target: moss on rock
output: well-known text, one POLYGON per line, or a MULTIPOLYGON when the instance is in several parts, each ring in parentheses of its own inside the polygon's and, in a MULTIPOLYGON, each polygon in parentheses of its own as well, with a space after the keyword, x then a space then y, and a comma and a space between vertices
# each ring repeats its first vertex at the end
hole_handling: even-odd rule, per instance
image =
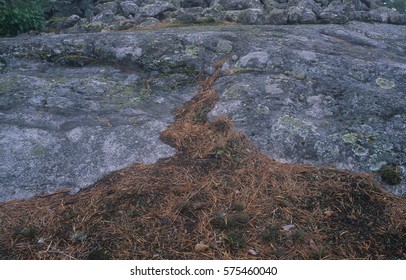
POLYGON ((398 168, 386 165, 385 164, 380 170, 381 179, 386 183, 392 185, 396 185, 400 183, 401 181, 401 175, 399 170, 398 169, 398 168))

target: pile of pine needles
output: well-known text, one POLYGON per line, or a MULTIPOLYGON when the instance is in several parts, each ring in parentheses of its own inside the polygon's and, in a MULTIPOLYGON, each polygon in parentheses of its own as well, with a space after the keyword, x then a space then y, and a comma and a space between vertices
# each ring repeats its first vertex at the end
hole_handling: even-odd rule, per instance
POLYGON ((263 155, 240 133, 233 131, 231 120, 224 116, 209 121, 206 114, 215 106, 217 99, 214 83, 220 73, 221 61, 212 76, 200 80, 200 91, 196 97, 175 111, 176 121, 161 134, 162 141, 176 148, 177 154, 151 165, 137 164, 109 175, 92 186, 72 195, 67 189, 50 195, 37 196, 27 200, 10 201, 0 204, 0 259, 406 259, 406 201, 387 192, 375 182, 372 175, 352 173, 331 168, 322 168, 276 162, 263 155))

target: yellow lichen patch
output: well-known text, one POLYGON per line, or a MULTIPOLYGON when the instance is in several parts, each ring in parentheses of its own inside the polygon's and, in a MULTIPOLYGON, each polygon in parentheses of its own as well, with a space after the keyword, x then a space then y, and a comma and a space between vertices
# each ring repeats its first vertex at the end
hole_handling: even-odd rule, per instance
POLYGON ((395 82, 392 80, 387 79, 382 77, 378 77, 376 80, 376 83, 380 88, 385 89, 391 89, 395 87, 395 82))

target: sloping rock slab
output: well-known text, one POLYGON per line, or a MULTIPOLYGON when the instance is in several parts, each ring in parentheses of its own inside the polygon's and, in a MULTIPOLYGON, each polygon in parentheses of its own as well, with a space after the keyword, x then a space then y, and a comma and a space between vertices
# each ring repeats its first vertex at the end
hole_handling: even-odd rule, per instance
MULTIPOLYGON (((156 47, 150 40, 161 37, 157 45, 164 45, 169 38, 161 35, 143 35, 145 40, 134 40, 134 34, 125 36, 120 45, 115 42, 120 35, 107 36, 92 35, 88 36, 22 37, 1 40, 0 111, 0 200, 23 198, 66 187, 75 190, 90 185, 107 173, 137 162, 152 163, 162 157, 167 157, 174 154, 175 150, 159 141, 159 133, 173 120, 172 111, 192 97, 196 92, 195 73, 185 65, 171 61, 170 56, 165 56, 165 52, 187 52, 181 44, 172 44, 166 49, 156 47)), ((190 57, 191 64, 196 57, 190 57)))
MULTIPOLYGON (((394 164, 404 169, 406 165, 406 141, 404 137, 406 125, 405 99, 406 77, 406 27, 402 26, 352 23, 345 25, 191 27, 131 33, 46 35, 41 37, 23 36, 0 40, 0 154, 3 162, 0 168, 0 200, 22 198, 66 187, 76 190, 89 185, 109 172, 137 162, 149 163, 173 154, 174 150, 159 141, 159 133, 173 120, 171 111, 191 98, 196 92, 195 75, 197 71, 209 74, 213 71, 213 62, 225 56, 230 58, 223 68, 224 76, 215 83, 221 99, 211 115, 228 114, 234 121, 237 129, 244 131, 262 151, 275 159, 317 165, 331 165, 359 172, 377 171, 384 164, 394 164)), ((399 185, 391 191, 404 195, 404 185, 399 185)))
POLYGON ((217 89, 220 95, 220 101, 212 112, 212 116, 223 114, 229 115, 233 120, 236 127, 247 135, 261 151, 273 158, 281 161, 323 166, 332 166, 357 172, 375 172, 385 165, 394 165, 403 171, 403 183, 393 186, 386 186, 394 193, 405 196, 406 144, 406 27, 396 26, 353 23, 345 26, 265 27, 252 28, 248 34, 244 28, 235 33, 240 39, 235 46, 233 59, 224 67, 224 71, 232 74, 221 78, 217 82, 217 89))
MULTIPOLYGON (((172 120, 171 111, 190 98, 195 90, 193 86, 183 86, 173 95, 162 87, 161 92, 152 94, 148 80, 142 74, 122 72, 111 67, 90 66, 76 69, 55 66, 42 63, 27 62, 19 65, 19 71, 15 70, 1 75, 0 82, 0 153, 2 160, 0 171, 1 184, 0 191, 2 199, 20 198, 44 192, 49 192, 61 187, 77 188, 86 186, 94 182, 106 173, 125 167, 134 162, 152 163, 161 157, 167 157, 174 153, 173 149, 159 141, 159 134, 172 120)), ((168 86, 181 77, 168 78, 168 86)))

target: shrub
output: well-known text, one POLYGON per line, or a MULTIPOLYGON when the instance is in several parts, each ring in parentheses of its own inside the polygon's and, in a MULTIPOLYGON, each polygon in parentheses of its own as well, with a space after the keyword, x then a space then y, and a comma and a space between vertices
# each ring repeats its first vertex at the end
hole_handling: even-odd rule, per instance
POLYGON ((391 185, 395 185, 400 183, 401 181, 401 176, 399 171, 398 168, 389 166, 385 165, 387 166, 383 166, 380 170, 381 179, 386 183, 391 185))
POLYGON ((43 26, 44 22, 44 18, 43 7, 47 0, 0 0, 0 36, 14 36, 20 33, 25 32, 32 30, 41 30, 43 26))

